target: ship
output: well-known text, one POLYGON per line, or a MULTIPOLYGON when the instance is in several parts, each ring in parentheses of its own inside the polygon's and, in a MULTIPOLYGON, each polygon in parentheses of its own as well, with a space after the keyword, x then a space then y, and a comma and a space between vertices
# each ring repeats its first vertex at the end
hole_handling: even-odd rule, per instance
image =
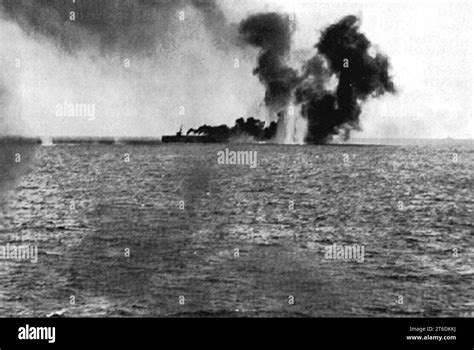
POLYGON ((220 143, 227 142, 229 138, 220 136, 208 135, 183 135, 182 129, 183 127, 181 126, 179 131, 174 135, 168 135, 162 136, 162 142, 165 143, 220 143))

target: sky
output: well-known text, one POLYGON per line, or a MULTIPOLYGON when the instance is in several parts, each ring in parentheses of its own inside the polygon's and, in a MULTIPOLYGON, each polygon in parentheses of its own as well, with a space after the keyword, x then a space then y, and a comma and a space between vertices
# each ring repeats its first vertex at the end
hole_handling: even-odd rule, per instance
MULTIPOLYGON (((1 132, 39 136, 158 136, 175 132, 183 124, 185 128, 196 127, 205 123, 214 125, 231 124, 238 118, 252 115, 262 119, 268 118, 263 106, 264 88, 252 73, 258 52, 233 48, 217 53, 197 11, 187 8, 185 26, 173 27, 175 51, 154 59, 130 57, 131 66, 125 70, 121 67, 124 57, 119 55, 100 56, 96 51, 89 49, 70 55, 62 51, 49 38, 28 35, 15 23, 5 18, 0 18, 0 123, 1 132), (94 104, 96 115, 92 118, 74 118, 58 115, 58 105, 76 102, 94 104), (19 57, 22 63, 20 68, 13 66, 19 57)), ((228 21, 238 23, 250 14, 263 11, 285 12, 295 17, 296 27, 292 46, 296 50, 312 50, 323 28, 349 14, 358 15, 362 21, 361 30, 378 49, 390 58, 392 75, 398 91, 395 95, 385 95, 364 105, 361 118, 362 131, 352 134, 358 138, 474 138, 473 95, 473 7, 469 1, 350 1, 342 2, 289 0, 220 0, 220 5, 228 21)))

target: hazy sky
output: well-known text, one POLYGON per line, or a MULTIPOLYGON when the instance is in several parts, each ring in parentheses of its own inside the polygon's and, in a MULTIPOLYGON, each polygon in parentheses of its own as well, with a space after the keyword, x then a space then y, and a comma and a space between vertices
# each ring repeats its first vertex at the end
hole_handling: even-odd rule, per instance
MULTIPOLYGON (((239 69, 234 69, 234 58, 243 56, 237 47, 224 52, 217 52, 206 32, 198 11, 188 8, 185 22, 173 21, 174 51, 149 59, 131 59, 131 67, 126 70, 122 69, 123 57, 118 55, 103 57, 92 50, 86 50, 70 55, 59 50, 50 39, 39 36, 27 36, 18 25, 7 19, 0 18, 0 115, 0 127, 10 132, 34 135, 157 136, 175 132, 182 123, 185 128, 195 127, 204 123, 216 125, 224 123, 232 124, 236 118, 246 116, 267 117, 262 104, 264 89, 252 72, 255 65, 256 51, 241 62, 239 69), (57 105, 66 102, 95 102, 97 118, 66 118, 55 115, 57 105), (21 58, 21 67, 13 68, 17 58, 21 58), (179 109, 184 104, 187 112, 179 116, 179 109)), ((359 15, 362 20, 361 30, 377 48, 389 56, 398 93, 370 101, 364 106, 361 118, 362 132, 353 133, 353 137, 442 138, 474 138, 473 95, 473 24, 473 7, 469 1, 353 1, 348 2, 288 0, 220 0, 220 4, 229 22, 239 22, 250 14, 261 11, 280 11, 294 15, 296 26, 294 49, 313 50, 321 29, 349 14, 359 15)))

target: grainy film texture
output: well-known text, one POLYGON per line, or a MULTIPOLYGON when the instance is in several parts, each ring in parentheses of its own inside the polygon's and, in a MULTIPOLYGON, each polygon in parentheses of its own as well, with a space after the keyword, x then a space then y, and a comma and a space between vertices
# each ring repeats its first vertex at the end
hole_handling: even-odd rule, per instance
POLYGON ((119 316, 262 317, 388 317, 398 316, 473 317, 474 119, 472 113, 472 4, 468 1, 361 1, 333 2, 294 0, 0 0, 0 280, 0 315, 43 317, 119 316))

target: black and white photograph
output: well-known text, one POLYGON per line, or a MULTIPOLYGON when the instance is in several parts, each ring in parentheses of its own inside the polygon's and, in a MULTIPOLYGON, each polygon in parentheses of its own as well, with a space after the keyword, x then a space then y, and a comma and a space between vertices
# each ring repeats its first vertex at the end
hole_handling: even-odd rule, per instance
MULTIPOLYGON (((5 318, 314 318, 472 318, 474 314, 474 219, 473 6, 469 0, 447 1, 196 0, 0 0, 0 317, 5 318)), ((21 342, 39 341, 54 343, 54 332, 40 332, 30 324, 20 328, 14 336, 21 342)), ((440 337, 445 346, 457 337, 455 330, 445 329, 442 335, 411 327, 402 336, 440 337)))

